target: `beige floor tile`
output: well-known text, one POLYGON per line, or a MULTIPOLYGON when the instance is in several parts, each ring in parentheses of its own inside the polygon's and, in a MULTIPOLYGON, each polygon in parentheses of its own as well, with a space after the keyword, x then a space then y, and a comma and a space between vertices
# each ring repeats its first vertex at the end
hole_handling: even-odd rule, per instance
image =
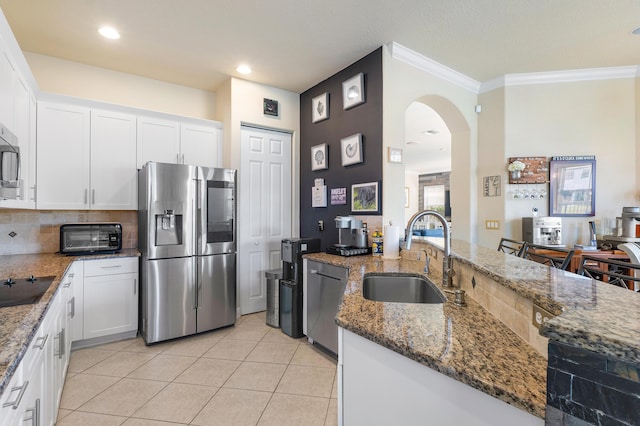
POLYGON ((311 345, 307 343, 299 345, 291 361, 291 364, 298 365, 320 367, 334 367, 337 365, 337 361, 330 357, 326 354, 315 348, 311 345))
POLYGON ((129 418, 121 426, 172 426, 177 425, 175 426, 185 425, 182 423, 177 423, 160 421, 147 419, 143 419, 129 418))
POLYGON ((215 359, 201 358, 195 362, 173 381, 175 382, 218 387, 222 386, 236 370, 240 366, 240 361, 215 359))
POLYGON ((335 399, 338 398, 338 381, 337 370, 336 373, 334 380, 331 394, 331 398, 335 399))
POLYGON ((289 365, 276 389, 276 393, 283 393, 330 398, 336 371, 335 368, 314 367, 289 365))
POLYGON ((263 392, 247 390, 222 388, 204 408, 192 422, 193 425, 210 426, 255 426, 272 395, 270 392, 263 392))
POLYGON ((338 424, 338 412, 337 401, 336 399, 332 399, 329 401, 329 405, 324 425, 327 426, 337 426, 338 424))
POLYGON ((190 423, 194 418, 210 400, 217 391, 217 387, 175 383, 170 383, 133 415, 133 417, 140 418, 181 423, 190 423))
POLYGON ((295 339, 282 332, 280 328, 269 328, 269 329, 265 336, 263 337, 262 342, 284 343, 299 344, 305 341, 306 337, 295 339))
POLYGON ((225 329, 220 331, 215 331, 200 335, 187 337, 174 341, 172 345, 165 350, 162 354, 180 355, 200 357, 215 345, 224 335, 228 333, 225 329))
POLYGON ((152 354, 148 354, 131 352, 118 352, 110 357, 98 363, 84 371, 85 373, 90 374, 124 377, 131 373, 131 372, 150 360, 156 355, 152 354))
POLYGON ((265 325, 238 325, 229 331, 229 333, 225 335, 225 339, 246 340, 256 342, 260 341, 267 333, 269 331, 269 327, 265 325))
POLYGON ((163 352, 171 346, 172 342, 161 342, 150 345, 147 345, 142 337, 137 337, 131 344, 122 349, 123 351, 132 352, 137 352, 151 354, 158 354, 163 352))
POLYGON ((260 426, 320 426, 324 425, 328 409, 329 399, 305 396, 281 394, 275 393, 266 408, 258 424, 260 426))
POLYGON ((126 417, 108 415, 75 411, 56 423, 56 426, 89 426, 87 425, 96 426, 117 426, 121 425, 126 421, 126 417))
POLYGON ((162 381, 171 381, 173 380, 197 360, 197 358, 193 357, 166 355, 164 353, 158 355, 130 373, 127 377, 132 378, 153 380, 162 381))
POLYGON ((71 354, 68 372, 79 373, 96 364, 104 360, 117 352, 94 348, 86 348, 72 351, 71 354))
POLYGON ((262 311, 255 313, 246 315, 242 315, 238 320, 236 324, 239 325, 261 325, 266 324, 266 311, 262 311))
POLYGON ((204 354, 203 357, 210 358, 237 360, 241 361, 244 360, 257 344, 257 342, 242 340, 235 340, 223 338, 204 354))
POLYGON ((120 380, 118 377, 102 376, 83 374, 79 374, 67 379, 66 378, 60 404, 60 408, 74 410, 78 408, 120 380))
POLYGON ((58 422, 69 415, 69 414, 73 413, 73 410, 68 410, 61 408, 58 410, 57 419, 58 422))
POLYGON ((167 385, 167 383, 147 380, 130 379, 126 378, 121 380, 79 408, 78 411, 125 416, 130 416, 144 405, 167 385))
POLYGON ((289 364, 298 346, 297 344, 283 343, 279 343, 263 342, 265 341, 257 343, 257 345, 247 357, 246 360, 256 362, 263 362, 285 364, 289 364))
POLYGON ((273 392, 276 388, 285 371, 286 366, 281 364, 258 363, 244 361, 224 385, 225 388, 231 388, 253 390, 273 392))

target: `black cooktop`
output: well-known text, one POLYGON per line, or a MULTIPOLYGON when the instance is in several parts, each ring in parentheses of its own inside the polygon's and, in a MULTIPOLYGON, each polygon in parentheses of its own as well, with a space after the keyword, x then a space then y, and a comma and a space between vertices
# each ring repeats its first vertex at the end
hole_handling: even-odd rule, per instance
POLYGON ((47 290, 55 278, 54 276, 38 277, 32 277, 18 279, 10 278, 0 281, 0 308, 28 304, 36 303, 47 290))

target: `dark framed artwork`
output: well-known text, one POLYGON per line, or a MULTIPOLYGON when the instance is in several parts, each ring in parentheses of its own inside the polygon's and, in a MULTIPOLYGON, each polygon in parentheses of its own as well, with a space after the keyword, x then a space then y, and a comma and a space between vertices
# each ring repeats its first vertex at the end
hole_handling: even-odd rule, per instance
POLYGON ((278 116, 279 112, 278 109, 278 101, 265 98, 263 98, 263 111, 265 115, 274 116, 278 116))

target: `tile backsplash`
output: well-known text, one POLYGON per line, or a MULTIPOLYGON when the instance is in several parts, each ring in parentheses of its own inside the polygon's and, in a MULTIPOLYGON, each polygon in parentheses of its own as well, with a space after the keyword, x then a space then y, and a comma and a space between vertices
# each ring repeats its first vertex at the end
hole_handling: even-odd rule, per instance
POLYGON ((119 211, 31 210, 0 209, 0 255, 43 253, 56 253, 59 249, 59 231, 60 225, 68 223, 103 222, 114 222, 121 223, 123 228, 123 248, 137 248, 137 211, 119 211))

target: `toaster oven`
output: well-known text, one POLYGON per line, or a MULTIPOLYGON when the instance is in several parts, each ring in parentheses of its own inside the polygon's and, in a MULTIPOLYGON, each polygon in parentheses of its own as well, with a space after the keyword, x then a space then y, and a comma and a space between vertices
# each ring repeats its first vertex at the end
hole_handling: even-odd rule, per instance
POLYGON ((81 223, 79 224, 65 224, 60 226, 60 253, 70 255, 102 254, 107 253, 116 253, 122 249, 122 225, 118 223, 81 223))

